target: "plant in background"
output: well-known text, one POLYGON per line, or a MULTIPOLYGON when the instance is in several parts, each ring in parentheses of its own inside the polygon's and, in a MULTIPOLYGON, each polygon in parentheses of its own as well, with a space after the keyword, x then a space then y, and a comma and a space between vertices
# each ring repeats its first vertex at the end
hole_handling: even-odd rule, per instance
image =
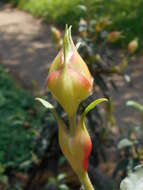
POLYGON ((55 177, 51 177, 48 179, 48 183, 45 185, 44 189, 41 190, 49 190, 53 189, 64 190, 71 190, 69 188, 64 182, 66 175, 62 173, 60 174, 55 177))
POLYGON ((91 110, 98 104, 104 101, 108 100, 104 98, 98 99, 89 104, 81 114, 77 116, 77 110, 81 102, 91 94, 93 84, 93 80, 88 68, 83 60, 78 53, 76 48, 72 40, 71 35, 71 27, 67 28, 66 26, 63 47, 58 54, 54 60, 50 67, 49 74, 47 79, 47 83, 48 87, 55 98, 60 104, 63 108, 67 115, 69 123, 69 126, 67 126, 51 104, 41 98, 37 98, 46 108, 51 109, 57 120, 59 128, 58 130, 59 136, 59 143, 62 151, 65 156, 69 162, 72 168, 79 178, 85 189, 86 190, 93 190, 93 187, 90 181, 87 173, 88 165, 88 159, 91 152, 92 145, 90 137, 86 128, 85 121, 85 117, 87 113, 91 110))
POLYGON ((142 190, 143 188, 143 165, 138 165, 140 166, 135 167, 134 172, 130 173, 128 173, 128 176, 123 180, 122 181, 120 185, 120 190, 142 190))
POLYGON ((117 164, 113 173, 113 178, 115 179, 120 172, 120 174, 122 180, 125 176, 129 176, 121 183, 121 189, 125 189, 130 190, 135 188, 136 185, 137 189, 140 189, 140 186, 141 184, 143 189, 143 184, 139 182, 143 181, 142 180, 142 167, 141 167, 134 172, 134 167, 136 167, 143 164, 143 142, 142 144, 143 131, 142 126, 143 128, 143 105, 135 101, 131 100, 130 100, 126 102, 126 106, 134 108, 138 111, 140 112, 141 120, 140 124, 137 124, 129 129, 128 130, 128 135, 126 138, 122 138, 118 143, 117 149, 118 147, 120 157, 120 161, 117 164), (137 175, 139 174, 140 176, 137 175))
POLYGON ((137 51, 138 47, 138 38, 137 38, 133 39, 133 40, 129 42, 128 47, 128 52, 131 54, 135 53, 137 51))
POLYGON ((57 46, 57 48, 61 48, 63 43, 62 36, 61 38, 61 33, 56 27, 52 26, 51 29, 53 40, 54 42, 57 46))
POLYGON ((140 112, 141 119, 141 123, 143 127, 143 105, 141 103, 131 100, 130 100, 126 102, 126 105, 134 108, 138 111, 140 112))

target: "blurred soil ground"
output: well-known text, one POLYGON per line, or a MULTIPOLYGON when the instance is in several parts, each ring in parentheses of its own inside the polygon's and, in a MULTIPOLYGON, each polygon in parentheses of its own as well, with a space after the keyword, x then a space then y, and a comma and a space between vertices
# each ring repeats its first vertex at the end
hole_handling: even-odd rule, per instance
POLYGON ((26 87, 31 88, 33 85, 33 83, 37 83, 38 89, 43 88, 47 74, 48 70, 48 66, 49 64, 55 56, 57 52, 56 48, 52 44, 52 38, 50 35, 50 27, 42 23, 40 19, 34 19, 31 15, 21 11, 17 9, 12 8, 8 5, 1 4, 0 7, 0 62, 2 63, 22 81, 26 87))
MULTIPOLYGON (((32 90, 34 83, 38 91, 44 88, 45 80, 47 76, 48 70, 48 66, 56 55, 57 51, 52 42, 52 38, 50 33, 50 29, 49 25, 42 23, 40 19, 35 19, 29 14, 21 11, 17 9, 12 8, 8 5, 0 5, 0 63, 2 63, 13 73, 15 77, 19 79, 26 88, 31 89, 32 90)), ((116 76, 115 79, 119 87, 119 92, 112 91, 113 100, 115 100, 115 106, 114 111, 116 118, 118 126, 124 129, 129 126, 133 127, 139 122, 140 118, 140 114, 133 109, 125 106, 126 101, 130 99, 138 101, 143 104, 143 56, 139 56, 132 60, 128 67, 127 72, 130 75, 133 82, 129 85, 125 84, 121 77, 116 76)))

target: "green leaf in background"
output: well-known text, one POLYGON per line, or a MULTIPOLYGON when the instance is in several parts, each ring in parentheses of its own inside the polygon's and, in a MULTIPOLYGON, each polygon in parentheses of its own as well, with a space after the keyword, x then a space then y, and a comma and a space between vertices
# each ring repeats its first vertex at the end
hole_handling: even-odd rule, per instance
POLYGON ((30 95, 27 91, 22 89, 17 83, 10 75, 4 67, 0 63, 0 120, 0 173, 2 173, 4 169, 3 166, 8 167, 14 167, 18 168, 20 164, 27 160, 30 160, 32 156, 31 153, 35 146, 36 130, 37 134, 42 124, 41 117, 43 113, 40 109, 36 107, 34 97, 30 95))
POLYGON ((62 173, 57 176, 57 181, 59 181, 59 182, 63 180, 64 180, 66 175, 62 173))
POLYGON ((122 181, 120 185, 120 190, 143 190, 143 165, 140 165, 135 168, 135 172, 129 174, 128 177, 127 177, 124 179, 122 181))
POLYGON ((4 173, 5 171, 5 165, 0 163, 0 174, 4 173))
POLYGON ((126 102, 126 106, 130 106, 140 111, 141 112, 143 112, 143 105, 135 101, 130 100, 126 102))
POLYGON ((47 101, 41 98, 36 98, 36 100, 40 101, 42 105, 48 109, 54 109, 54 106, 47 101))
POLYGON ((119 148, 117 149, 122 149, 126 147, 129 147, 137 143, 137 142, 138 141, 134 142, 126 138, 125 138, 121 140, 120 140, 117 147, 119 148))
POLYGON ((63 184, 59 185, 59 190, 69 190, 68 186, 66 184, 63 184))

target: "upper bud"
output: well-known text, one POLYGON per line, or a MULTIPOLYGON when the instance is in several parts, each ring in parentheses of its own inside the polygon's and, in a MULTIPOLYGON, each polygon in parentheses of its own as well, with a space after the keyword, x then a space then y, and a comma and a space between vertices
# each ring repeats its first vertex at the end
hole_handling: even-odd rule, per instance
POLYGON ((89 71, 88 68, 83 60, 78 53, 74 44, 71 37, 71 26, 69 29, 66 27, 64 39, 63 47, 58 54, 52 63, 50 67, 49 74, 47 79, 47 83, 48 87, 57 100, 68 114, 70 116, 71 116, 75 113, 80 102, 86 98, 90 93, 92 89, 92 84, 93 80, 89 71))

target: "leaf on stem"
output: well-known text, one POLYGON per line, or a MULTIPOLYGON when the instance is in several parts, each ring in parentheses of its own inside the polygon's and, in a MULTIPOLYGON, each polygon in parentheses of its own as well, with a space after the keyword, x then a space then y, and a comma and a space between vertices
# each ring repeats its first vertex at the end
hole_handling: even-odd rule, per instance
POLYGON ((96 100, 95 100, 86 107, 83 113, 83 117, 84 116, 91 110, 94 109, 95 106, 105 101, 107 102, 109 100, 105 98, 100 98, 96 100))
POLYGON ((42 105, 48 109, 54 109, 54 106, 47 101, 41 98, 36 98, 36 100, 38 100, 42 105))

